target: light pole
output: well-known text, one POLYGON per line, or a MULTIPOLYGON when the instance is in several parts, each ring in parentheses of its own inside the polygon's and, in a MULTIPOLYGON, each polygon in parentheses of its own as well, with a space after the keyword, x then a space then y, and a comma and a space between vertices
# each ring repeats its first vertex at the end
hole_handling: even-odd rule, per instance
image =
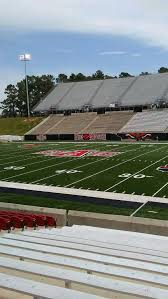
POLYGON ((27 61, 31 61, 31 54, 25 54, 27 53, 20 55, 19 54, 19 59, 20 61, 24 61, 25 77, 26 94, 27 100, 27 116, 30 117, 30 108, 29 95, 28 86, 27 71, 27 61))

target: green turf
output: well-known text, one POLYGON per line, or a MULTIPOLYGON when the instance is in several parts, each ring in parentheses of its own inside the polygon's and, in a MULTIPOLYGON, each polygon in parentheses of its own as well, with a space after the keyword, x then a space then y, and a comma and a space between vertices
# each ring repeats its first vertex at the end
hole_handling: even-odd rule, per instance
POLYGON ((168 173, 164 173, 157 170, 159 166, 168 164, 168 144, 128 143, 127 144, 121 143, 116 144, 102 143, 93 143, 87 144, 81 143, 48 143, 38 144, 33 148, 25 148, 23 144, 0 144, 0 180, 15 182, 30 183, 58 186, 65 187, 105 191, 111 192, 132 194, 162 197, 168 198, 168 173), (41 155, 37 155, 36 153, 43 150, 58 150, 73 151, 79 149, 103 151, 119 152, 120 154, 109 158, 105 157, 94 157, 86 156, 81 158, 63 157, 49 157, 41 155), (24 169, 16 169, 11 167, 24 167, 24 169), (8 166, 11 169, 6 169, 8 166))
POLYGON ((132 212, 133 214, 134 209, 128 208, 120 208, 109 206, 102 205, 98 205, 87 203, 79 203, 71 201, 47 198, 43 197, 39 197, 27 195, 19 195, 11 193, 0 193, 0 202, 2 202, 20 204, 43 207, 54 208, 69 210, 73 210, 89 212, 108 214, 112 214, 129 216, 132 212))
POLYGON ((155 219, 164 220, 168 220, 168 207, 157 207, 150 204, 146 204, 143 208, 139 210, 140 211, 136 213, 136 217, 150 218, 155 219))
POLYGON ((43 120, 43 117, 32 117, 28 119, 29 118, 22 117, 24 118, 19 117, 13 118, 2 118, 1 116, 0 121, 0 135, 23 135, 38 124, 43 120))

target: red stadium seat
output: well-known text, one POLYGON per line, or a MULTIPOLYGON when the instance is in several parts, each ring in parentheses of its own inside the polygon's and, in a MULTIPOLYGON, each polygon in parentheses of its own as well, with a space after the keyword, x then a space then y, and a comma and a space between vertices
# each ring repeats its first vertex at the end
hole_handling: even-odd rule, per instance
POLYGON ((45 226, 46 224, 46 216, 42 215, 35 215, 37 214, 33 215, 35 217, 36 221, 36 225, 39 226, 45 226))
POLYGON ((22 217, 17 216, 13 215, 9 218, 11 219, 11 223, 14 229, 15 228, 20 228, 24 229, 24 218, 22 217))
POLYGON ((11 221, 9 219, 5 218, 4 218, 0 216, 0 230, 8 230, 9 233, 11 230, 11 221))
POLYGON ((56 227, 56 219, 55 218, 50 216, 46 216, 46 226, 52 227, 56 227))
POLYGON ((28 215, 25 214, 24 216, 23 214, 24 224, 26 227, 34 227, 35 229, 36 225, 36 220, 34 216, 30 215, 26 214, 28 215))

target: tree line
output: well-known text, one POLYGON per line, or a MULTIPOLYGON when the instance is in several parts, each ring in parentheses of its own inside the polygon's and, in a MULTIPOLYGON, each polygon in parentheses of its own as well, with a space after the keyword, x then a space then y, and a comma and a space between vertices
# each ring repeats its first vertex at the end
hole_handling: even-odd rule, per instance
MULTIPOLYGON (((98 70, 93 74, 88 76, 81 73, 76 73, 78 74, 73 73, 68 76, 63 73, 59 74, 56 79, 53 75, 31 76, 27 76, 29 89, 30 107, 30 112, 34 106, 42 99, 46 96, 49 91, 54 87, 56 83, 76 82, 83 81, 93 80, 112 79, 130 77, 135 77, 127 72, 121 72, 119 76, 113 76, 105 74, 100 70, 98 70)), ((14 85, 10 84, 6 86, 5 93, 5 99, 1 102, 2 116, 6 117, 25 116, 27 115, 27 100, 26 95, 25 80, 23 79, 14 85)), ((158 71, 158 73, 163 73, 168 72, 168 68, 162 67, 158 71)), ((142 72, 139 76, 146 75, 151 75, 147 72, 142 72)))

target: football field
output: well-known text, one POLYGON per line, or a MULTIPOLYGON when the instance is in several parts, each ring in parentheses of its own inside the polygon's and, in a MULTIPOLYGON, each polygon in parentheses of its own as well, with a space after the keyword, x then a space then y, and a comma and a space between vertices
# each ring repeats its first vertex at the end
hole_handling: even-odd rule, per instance
POLYGON ((165 166, 168 164, 168 144, 164 143, 161 144, 155 143, 87 143, 61 143, 0 143, 0 180, 2 181, 26 183, 73 188, 104 191, 105 192, 111 192, 152 196, 168 198, 168 167, 165 166))

